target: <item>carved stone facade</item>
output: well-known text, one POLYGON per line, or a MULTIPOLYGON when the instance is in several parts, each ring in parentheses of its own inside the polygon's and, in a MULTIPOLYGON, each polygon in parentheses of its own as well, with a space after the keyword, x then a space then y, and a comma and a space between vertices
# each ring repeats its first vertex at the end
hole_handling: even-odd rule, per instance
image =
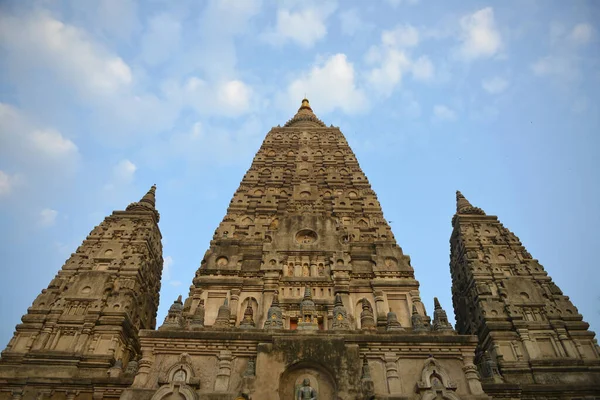
POLYGON ((472 206, 461 193, 457 191, 457 211, 452 221, 451 254, 452 293, 457 324, 456 329, 460 334, 477 335, 479 344, 477 349, 476 360, 487 393, 498 398, 532 398, 545 396, 549 398, 583 398, 587 396, 600 396, 600 353, 594 333, 588 330, 588 325, 571 302, 551 279, 537 260, 532 257, 514 234, 502 225, 497 217, 486 215, 482 209, 472 206))
MULTIPOLYGON (((452 259, 455 305, 461 334, 456 333, 436 299, 433 322, 427 315, 409 259, 396 242, 375 195, 339 128, 327 126, 315 116, 306 98, 294 118, 269 132, 235 194, 196 273, 187 299, 176 299, 161 326, 154 330, 162 261, 158 215, 154 206, 154 188, 139 202, 111 215, 93 232, 29 309, 0 360, 0 399, 121 399, 125 400, 210 399, 298 400, 317 396, 318 400, 399 399, 490 399, 490 395, 514 399, 544 397, 534 386, 561 368, 571 373, 569 398, 592 395, 598 376, 598 350, 593 335, 566 297, 558 294, 544 273, 550 303, 557 309, 568 303, 571 314, 555 318, 550 325, 515 324, 507 317, 499 326, 486 322, 487 298, 469 297, 474 281, 471 262, 481 253, 509 256, 513 243, 503 250, 495 244, 487 252, 474 229, 477 218, 491 218, 459 199, 459 212, 454 220, 452 259), (544 338, 555 338, 548 343, 562 346, 563 352, 546 364, 532 362, 530 350, 523 343, 523 331, 535 337, 538 354, 544 354, 544 338), (520 359, 502 358, 507 344, 520 359), (472 249, 469 240, 480 241, 472 249)), ((507 302, 506 313, 525 312, 523 302, 507 302)), ((490 304, 503 299, 491 296, 492 268, 480 284, 488 284, 490 304)), ((506 280, 504 291, 522 288, 506 280)), ((503 230, 494 218, 499 239, 503 230)), ((536 296, 529 286, 522 291, 536 296)), ((540 305, 537 296, 531 307, 540 305)))

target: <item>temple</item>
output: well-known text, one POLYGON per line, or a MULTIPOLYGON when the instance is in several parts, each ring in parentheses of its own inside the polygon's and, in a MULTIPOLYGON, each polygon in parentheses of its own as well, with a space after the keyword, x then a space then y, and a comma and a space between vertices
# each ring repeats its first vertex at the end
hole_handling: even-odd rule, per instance
POLYGON ((123 211, 116 211, 95 228, 28 309, 0 359, 0 399, 94 400, 99 399, 148 400, 226 400, 233 399, 274 400, 445 399, 449 400, 526 399, 600 399, 600 348, 582 316, 513 233, 457 192, 457 210, 452 220, 450 265, 456 329, 437 299, 421 299, 411 260, 396 242, 376 196, 340 129, 321 122, 305 98, 298 111, 285 125, 271 128, 237 189, 194 276, 187 298, 176 298, 159 327, 155 326, 163 261, 155 188, 123 211), (434 311, 428 316, 426 304, 434 311))

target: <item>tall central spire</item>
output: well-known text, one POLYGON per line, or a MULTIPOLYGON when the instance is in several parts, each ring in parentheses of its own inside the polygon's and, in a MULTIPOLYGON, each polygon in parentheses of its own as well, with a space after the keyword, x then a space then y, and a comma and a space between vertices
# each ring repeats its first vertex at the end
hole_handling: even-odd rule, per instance
POLYGON ((300 126, 304 126, 308 127, 312 126, 319 127, 325 127, 325 125, 314 113, 309 103, 308 99, 304 98, 298 111, 294 117, 287 122, 286 121, 285 127, 300 126))

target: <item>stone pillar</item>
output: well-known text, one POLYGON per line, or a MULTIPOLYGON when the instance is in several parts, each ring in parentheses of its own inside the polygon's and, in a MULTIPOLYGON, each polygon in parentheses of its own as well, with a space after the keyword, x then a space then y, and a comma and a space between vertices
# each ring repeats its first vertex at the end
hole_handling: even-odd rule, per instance
POLYGON ((19 389, 21 388, 12 390, 11 395, 12 395, 11 399, 14 400, 21 400, 23 397, 23 389, 19 389))
POLYGON ((572 342, 567 335, 566 329, 562 328, 557 328, 556 331, 558 335, 558 338, 567 356, 567 357, 574 358, 579 358, 577 352, 577 351, 574 347, 572 342))
POLYGON ((104 399, 104 392, 102 391, 94 391, 92 395, 92 399, 95 400, 100 400, 104 399))
POLYGON ((39 335, 37 337, 32 346, 32 350, 40 350, 45 348, 47 344, 51 332, 51 328, 47 327, 43 327, 39 335))
POLYGON ((67 391, 65 394, 65 399, 68 400, 75 400, 76 396, 80 393, 77 391, 67 391))
POLYGON ((233 289, 231 290, 230 301, 230 311, 231 309, 230 320, 231 326, 235 326, 235 323, 237 319, 238 312, 238 308, 239 296, 241 292, 239 289, 233 289))
POLYGON ((477 368, 474 364, 474 356, 470 353, 462 353, 463 361, 463 370, 465 374, 470 391, 470 393, 475 395, 484 394, 481 383, 477 368))
POLYGON ((39 400, 50 399, 54 393, 54 391, 49 389, 42 389, 38 391, 36 396, 36 400, 39 400))
POLYGON ((142 357, 139 362, 138 372, 134 379, 134 381, 132 386, 136 388, 143 388, 148 380, 148 376, 151 370, 154 359, 154 357, 152 353, 152 349, 148 348, 142 348, 142 357))
POLYGON ((231 374, 231 366, 233 358, 232 352, 228 350, 222 350, 218 357, 218 369, 217 376, 215 382, 214 390, 218 392, 223 392, 227 391, 229 383, 229 379, 231 374))
POLYGON ((375 312, 376 326, 381 326, 385 327, 387 324, 387 312, 389 311, 385 306, 384 295, 382 291, 374 291, 375 301, 375 312))
POLYGON ((538 351, 537 351, 535 343, 533 343, 530 339, 529 333, 527 329, 517 329, 518 335, 519 333, 520 338, 523 343, 526 350, 528 354, 529 359, 533 359, 538 357, 538 351))
POLYGON ((400 378, 398 374, 397 359, 396 354, 392 353, 385 353, 384 358, 386 370, 386 376, 388 388, 390 394, 396 394, 402 392, 402 388, 400 378))

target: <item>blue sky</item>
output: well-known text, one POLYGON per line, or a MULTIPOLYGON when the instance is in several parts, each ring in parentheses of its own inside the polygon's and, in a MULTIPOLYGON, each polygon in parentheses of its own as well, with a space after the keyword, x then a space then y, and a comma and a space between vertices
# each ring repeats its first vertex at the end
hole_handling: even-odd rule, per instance
POLYGON ((455 209, 455 190, 460 189, 473 204, 496 216, 515 232, 597 331, 600 327, 600 270, 598 263, 600 212, 599 117, 600 69, 600 4, 593 1, 435 1, 431 0, 311 1, 224 0, 220 1, 42 0, 38 1, 3 1, 0 7, 0 225, 2 272, 0 283, 0 348, 5 346, 22 314, 94 226, 105 216, 139 198, 156 182, 165 260, 159 323, 178 294, 184 295, 235 190, 270 127, 285 123, 296 111, 305 93, 317 115, 326 123, 341 127, 381 202, 399 244, 411 258, 430 316, 435 295, 452 316, 449 268, 450 221, 455 209))

